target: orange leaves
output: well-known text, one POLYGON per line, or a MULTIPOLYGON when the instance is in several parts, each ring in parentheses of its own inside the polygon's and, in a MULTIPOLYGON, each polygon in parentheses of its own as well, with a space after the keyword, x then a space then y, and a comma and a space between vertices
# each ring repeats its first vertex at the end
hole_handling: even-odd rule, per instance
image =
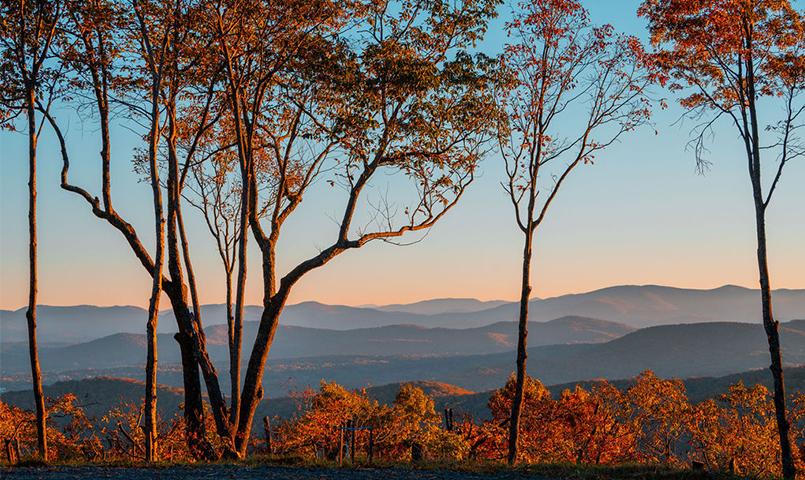
POLYGON ((744 106, 742 98, 754 94, 760 96, 778 95, 782 85, 801 75, 803 44, 802 15, 786 0, 761 0, 749 2, 741 0, 717 0, 705 2, 694 0, 645 0, 637 13, 649 21, 652 42, 657 50, 654 55, 658 66, 672 79, 671 88, 678 90, 686 89, 688 95, 681 101, 684 107, 690 109, 701 107, 719 110, 744 106))
MULTIPOLYGON (((97 458, 101 450, 100 443, 89 420, 80 406, 76 404, 76 397, 71 393, 55 399, 47 399, 46 405, 48 413, 47 435, 50 447, 48 460, 92 460, 97 458)), ((37 447, 35 413, 0 402, 0 441, 8 439, 18 446, 21 459, 35 456, 37 447)))
POLYGON ((432 458, 464 459, 469 447, 462 436, 442 430, 440 426, 441 421, 434 408, 434 401, 419 388, 409 384, 402 385, 392 405, 383 405, 366 397, 366 393, 359 391, 351 392, 334 383, 321 382, 319 392, 307 392, 307 408, 296 417, 283 422, 279 429, 279 449, 284 453, 314 457, 322 454, 331 459, 336 457, 340 433, 338 428, 348 420, 353 420, 360 430, 356 437, 357 452, 365 452, 368 447, 368 426, 373 429, 373 445, 376 457, 392 459, 396 461, 410 459, 412 447, 417 446, 432 458))
POLYGON ((741 475, 762 476, 779 475, 779 444, 771 396, 765 387, 758 385, 751 387, 739 383, 729 387, 729 392, 721 395, 716 399, 711 399, 693 407, 687 427, 691 438, 692 458, 702 461, 710 468, 720 470, 734 470, 741 475))

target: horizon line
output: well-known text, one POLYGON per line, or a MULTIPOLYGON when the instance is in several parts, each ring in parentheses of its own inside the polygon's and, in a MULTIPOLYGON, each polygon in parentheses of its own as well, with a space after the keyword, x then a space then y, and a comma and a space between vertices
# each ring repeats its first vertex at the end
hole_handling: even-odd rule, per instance
MULTIPOLYGON (((398 302, 383 304, 374 304, 360 303, 354 304, 326 303, 312 299, 304 300, 288 304, 287 307, 300 305, 308 303, 313 303, 328 306, 339 306, 360 309, 375 309, 393 306, 408 306, 430 301, 445 300, 473 300, 485 303, 492 302, 500 302, 513 303, 519 301, 515 299, 509 300, 499 298, 486 300, 475 297, 432 297, 405 302, 398 302)), ((589 294, 615 288, 630 287, 636 288, 655 287, 679 290, 689 290, 705 292, 717 290, 730 287, 758 291, 760 288, 730 283, 708 288, 700 288, 684 287, 651 283, 645 284, 616 284, 585 291, 567 293, 544 297, 531 297, 528 301, 543 300, 548 300, 568 296, 589 294)), ((130 308, 145 309, 145 307, 129 304, 84 304, 37 304, 37 307, 55 307, 59 308, 80 307, 111 308, 130 308)), ((772 292, 784 291, 805 290, 805 286, 801 288, 773 288, 772 292)), ((0 308, 0 310, 14 312, 26 309, 26 305, 15 308, 0 308)), ((222 302, 214 302, 210 303, 202 303, 201 306, 209 306, 226 305, 222 302)), ((244 307, 261 307, 258 303, 244 305, 244 307)), ((173 310, 171 308, 160 309, 160 312, 173 310)))

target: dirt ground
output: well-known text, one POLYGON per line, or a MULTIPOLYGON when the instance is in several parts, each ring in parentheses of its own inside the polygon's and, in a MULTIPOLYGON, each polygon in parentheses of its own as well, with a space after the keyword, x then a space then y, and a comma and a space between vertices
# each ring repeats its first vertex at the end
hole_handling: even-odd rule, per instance
MULTIPOLYGON (((255 467, 215 465, 213 466, 156 468, 90 467, 22 467, 0 470, 0 477, 4 480, 90 480, 113 479, 138 480, 154 479, 175 480, 227 480, 231 479, 246 480, 346 480, 350 479, 361 480, 377 479, 382 480, 410 480, 417 479, 438 480, 478 480, 482 479, 503 480, 523 478, 523 475, 515 472, 487 473, 469 473, 450 471, 429 471, 398 469, 313 469, 273 466, 255 467)), ((545 477, 535 476, 526 477, 536 480, 550 480, 545 477)))

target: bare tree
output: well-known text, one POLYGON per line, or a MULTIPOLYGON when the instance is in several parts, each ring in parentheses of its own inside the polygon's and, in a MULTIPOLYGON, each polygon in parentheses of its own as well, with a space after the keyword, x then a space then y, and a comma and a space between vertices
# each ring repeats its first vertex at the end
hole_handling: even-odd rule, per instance
POLYGON ((763 323, 768 341, 774 387, 774 399, 780 443, 783 475, 788 480, 796 477, 796 468, 789 434, 790 425, 786 415, 786 397, 778 325, 773 314, 766 231, 766 213, 785 166, 792 160, 805 154, 799 132, 803 125, 804 107, 800 97, 805 84, 803 15, 786 0, 776 1, 753 0, 749 1, 721 0, 711 4, 686 1, 675 2, 646 0, 638 13, 648 19, 653 43, 658 49, 657 58, 667 75, 672 90, 684 92, 686 96, 680 102, 690 116, 700 123, 694 128, 692 143, 698 166, 702 171, 708 167, 706 143, 713 134, 713 126, 723 119, 734 126, 743 144, 752 191, 756 230, 757 256, 763 323), (762 133, 759 104, 765 99, 781 101, 781 117, 762 133), (774 154, 778 163, 772 171, 771 182, 763 185, 763 166, 774 154))
POLYGON ((500 149, 505 163, 507 178, 503 185, 514 209, 516 223, 523 235, 522 269, 518 331, 516 386, 509 425, 508 463, 513 465, 517 462, 519 429, 526 377, 528 308, 531 291, 531 266, 534 238, 557 194, 572 172, 580 165, 592 162, 596 154, 618 140, 622 135, 646 122, 650 115, 645 89, 649 81, 642 64, 643 54, 638 41, 615 34, 611 26, 592 27, 587 12, 576 0, 537 0, 520 4, 507 28, 514 42, 506 47, 502 59, 506 80, 499 99, 505 114, 499 130, 500 149))
POLYGON ((37 0, 3 0, 2 5, 2 19, 0 23, 0 40, 2 48, 0 60, 0 80, 4 84, 0 89, 0 103, 4 110, 0 115, 0 123, 12 124, 17 115, 24 113, 27 121, 28 153, 28 174, 29 291, 26 315, 27 321, 29 350, 36 417, 37 438, 39 455, 44 462, 48 460, 48 445, 46 433, 47 410, 45 404, 37 343, 38 253, 37 218, 37 146, 40 127, 37 123, 37 106, 42 100, 39 95, 50 85, 52 95, 52 77, 56 74, 45 65, 52 56, 51 52, 62 7, 62 2, 37 0))

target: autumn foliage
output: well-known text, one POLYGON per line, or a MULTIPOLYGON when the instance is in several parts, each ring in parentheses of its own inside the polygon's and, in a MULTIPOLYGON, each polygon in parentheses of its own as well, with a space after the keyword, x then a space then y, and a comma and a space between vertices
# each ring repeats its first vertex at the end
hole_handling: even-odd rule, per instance
MULTIPOLYGON (((522 461, 529 463, 595 465, 642 464, 686 468, 695 462, 712 471, 727 471, 752 477, 779 476, 780 462, 772 394, 762 385, 748 386, 738 382, 718 396, 695 404, 689 401, 682 380, 662 379, 647 370, 621 389, 604 380, 565 390, 555 397, 539 380, 528 376, 524 398, 521 444, 522 461)), ((351 391, 333 382, 322 382, 318 390, 308 389, 295 395, 297 412, 288 419, 272 419, 272 457, 331 462, 338 459, 340 428, 351 420, 357 428, 355 439, 356 462, 366 464, 371 447, 375 463, 423 461, 500 463, 506 460, 508 427, 515 382, 513 375, 503 387, 493 392, 488 400, 489 418, 475 419, 466 413, 457 418, 451 431, 433 399, 413 384, 402 385, 392 404, 383 404, 369 397, 364 389, 351 391)), ((143 410, 140 404, 122 404, 100 418, 88 418, 72 394, 50 401, 48 433, 52 446, 50 460, 85 461, 141 461, 144 457, 143 410)), ((33 413, 0 402, 0 437, 25 460, 36 452, 33 413)), ((158 431, 164 461, 194 461, 183 437, 183 419, 178 411, 173 418, 159 418, 158 431)), ((805 393, 793 395, 790 417, 795 445, 805 441, 805 393)), ((261 433, 253 436, 249 444, 252 454, 266 454, 266 442, 261 433)), ((801 463, 801 453, 797 451, 796 462, 801 463)), ((214 442, 216 435, 209 433, 209 439, 214 442)))

